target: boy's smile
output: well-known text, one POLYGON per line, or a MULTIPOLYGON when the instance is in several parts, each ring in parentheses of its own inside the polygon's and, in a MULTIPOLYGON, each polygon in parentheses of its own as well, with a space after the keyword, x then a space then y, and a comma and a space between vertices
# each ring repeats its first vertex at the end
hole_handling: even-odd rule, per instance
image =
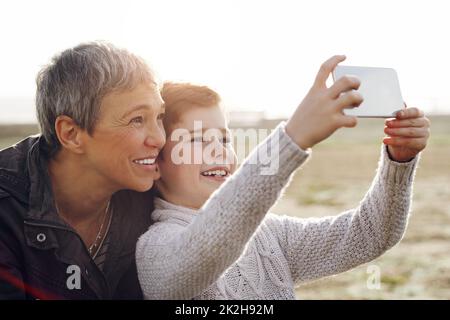
POLYGON ((229 177, 230 173, 230 167, 228 166, 218 166, 210 168, 209 168, 204 171, 201 172, 201 176, 210 181, 216 181, 221 182, 225 181, 225 179, 229 177))

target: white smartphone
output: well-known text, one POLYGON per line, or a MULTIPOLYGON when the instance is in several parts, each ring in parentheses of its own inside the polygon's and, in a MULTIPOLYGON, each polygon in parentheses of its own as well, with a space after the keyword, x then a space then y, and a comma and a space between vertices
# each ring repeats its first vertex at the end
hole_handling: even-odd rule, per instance
POLYGON ((357 91, 361 94, 364 99, 363 103, 358 107, 344 110, 345 114, 359 117, 378 118, 385 118, 394 117, 397 112, 405 107, 400 88, 398 77, 396 71, 391 68, 365 67, 357 66, 346 66, 338 65, 334 70, 332 74, 334 82, 346 75, 356 76, 361 81, 361 85, 357 91))

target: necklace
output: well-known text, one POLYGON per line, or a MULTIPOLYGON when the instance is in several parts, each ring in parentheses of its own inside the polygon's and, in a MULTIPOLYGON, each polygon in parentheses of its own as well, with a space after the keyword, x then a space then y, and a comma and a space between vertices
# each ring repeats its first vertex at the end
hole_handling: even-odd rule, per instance
MULTIPOLYGON (((88 250, 91 256, 91 257, 95 258, 102 244, 104 239, 104 234, 102 237, 102 232, 106 219, 107 218, 110 204, 109 200, 105 210, 103 221, 101 225, 94 241, 89 247, 88 250), (102 241, 99 243, 100 239, 102 241)), ((109 225, 111 221, 111 219, 109 219, 108 228, 109 230, 109 225)))

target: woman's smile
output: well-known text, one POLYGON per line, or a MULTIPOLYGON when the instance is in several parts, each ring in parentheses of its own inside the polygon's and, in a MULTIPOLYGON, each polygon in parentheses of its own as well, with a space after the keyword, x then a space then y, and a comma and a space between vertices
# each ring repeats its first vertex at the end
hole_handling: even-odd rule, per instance
POLYGON ((132 161, 134 165, 138 168, 142 170, 149 171, 156 171, 157 168, 156 157, 148 157, 146 158, 136 159, 132 161))

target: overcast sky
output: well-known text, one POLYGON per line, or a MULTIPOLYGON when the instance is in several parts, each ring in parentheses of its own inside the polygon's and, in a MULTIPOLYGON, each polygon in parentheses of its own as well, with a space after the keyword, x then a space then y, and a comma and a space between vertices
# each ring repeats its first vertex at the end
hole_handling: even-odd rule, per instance
MULTIPOLYGON (((164 80, 186 80, 210 85, 221 94, 230 109, 247 110, 264 110, 270 116, 287 116, 293 111, 309 88, 321 63, 333 54, 345 54, 348 58, 345 64, 396 68, 398 73, 404 100, 411 106, 417 106, 427 111, 444 111, 450 114, 450 60, 448 1, 364 1, 360 0, 266 1, 163 0, 159 1, 38 1, 11 1, 0 6, 1 53, 0 68, 0 98, 19 97, 33 98, 35 89, 35 74, 57 52, 82 42, 93 40, 106 40, 129 49, 145 58, 164 80)), ((11 111, 6 102, 0 105, 0 115, 11 111)), ((34 113, 33 106, 29 104, 29 113, 34 113)))

